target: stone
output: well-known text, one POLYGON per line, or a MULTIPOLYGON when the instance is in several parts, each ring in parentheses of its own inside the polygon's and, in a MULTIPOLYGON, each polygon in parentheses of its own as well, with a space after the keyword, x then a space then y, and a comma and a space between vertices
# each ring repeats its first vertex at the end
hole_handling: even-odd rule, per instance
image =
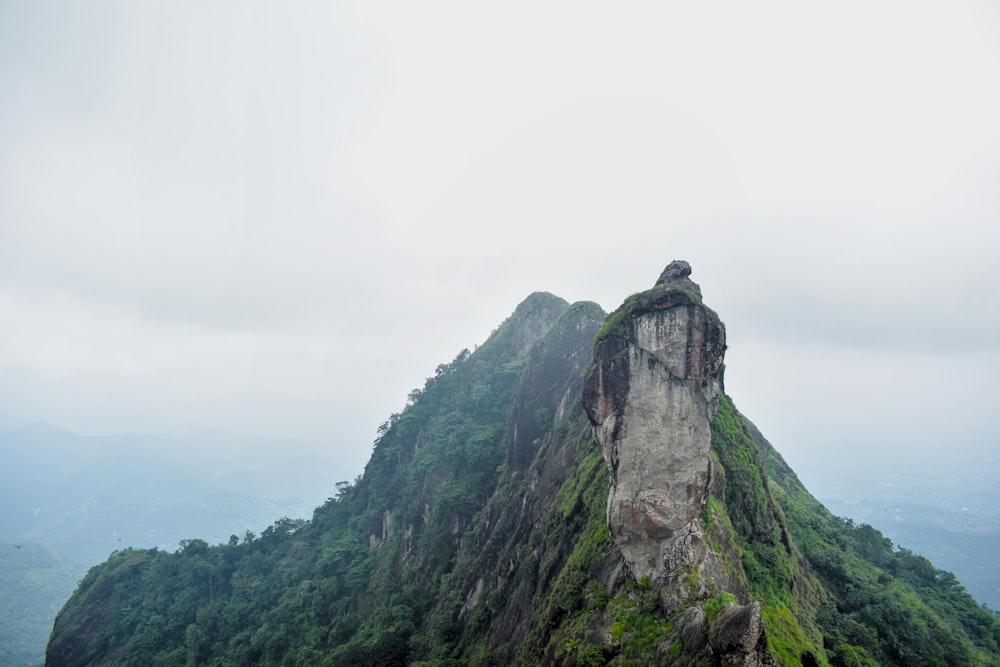
POLYGON ((742 606, 732 606, 723 610, 715 621, 719 629, 712 647, 721 665, 737 665, 745 667, 759 667, 765 664, 773 664, 772 659, 767 651, 761 604, 756 601, 742 606))
POLYGON ((720 613, 718 638, 716 644, 719 651, 723 653, 731 653, 738 652, 747 653, 754 652, 761 638, 763 627, 762 610, 759 602, 755 601, 746 605, 728 607, 720 613))
POLYGON ((674 260, 665 268, 658 279, 656 284, 665 284, 683 278, 690 276, 692 271, 690 264, 683 260, 674 260))
POLYGON ((712 476, 710 423, 717 409, 725 345, 725 329, 714 314, 701 303, 700 289, 687 277, 691 271, 689 263, 677 260, 668 265, 654 288, 629 301, 611 317, 624 317, 624 335, 609 336, 596 343, 594 361, 585 379, 583 402, 608 465, 611 479, 607 508, 609 529, 633 577, 663 582, 686 566, 697 566, 705 560, 705 549, 700 518, 706 506, 712 476))
POLYGON ((680 622, 680 634, 684 654, 693 655, 702 652, 707 645, 707 637, 705 625, 706 615, 700 607, 695 606, 686 610, 680 622))

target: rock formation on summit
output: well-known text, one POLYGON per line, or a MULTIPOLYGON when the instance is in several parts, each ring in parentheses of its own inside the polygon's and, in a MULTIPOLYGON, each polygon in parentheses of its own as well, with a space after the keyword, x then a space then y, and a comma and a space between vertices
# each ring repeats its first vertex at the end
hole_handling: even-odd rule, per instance
POLYGON ((611 478, 607 509, 610 531, 634 577, 661 583, 690 566, 700 567, 707 557, 700 519, 707 503, 712 475, 710 423, 718 407, 725 346, 725 329, 715 314, 702 303, 700 288, 689 278, 692 269, 686 261, 675 261, 668 265, 652 289, 629 298, 607 321, 596 342, 594 363, 586 375, 583 401, 609 468, 611 478))

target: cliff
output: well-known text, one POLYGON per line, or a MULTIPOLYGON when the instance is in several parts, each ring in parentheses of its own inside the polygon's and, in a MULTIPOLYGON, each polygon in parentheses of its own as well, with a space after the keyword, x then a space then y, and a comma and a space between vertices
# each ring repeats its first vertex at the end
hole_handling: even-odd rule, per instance
POLYGON ((596 343, 593 363, 586 377, 583 401, 611 473, 607 518, 611 533, 634 578, 650 577, 658 585, 692 565, 701 565, 707 557, 700 518, 708 503, 712 473, 710 424, 717 410, 726 333, 719 319, 703 305, 699 288, 689 278, 691 267, 685 262, 672 262, 651 290, 640 294, 610 318, 610 325, 596 343))
MULTIPOLYGON (((725 552, 709 548, 702 519, 708 507, 714 473, 711 425, 719 407, 725 346, 725 328, 716 315, 703 304, 700 288, 690 279, 691 267, 686 261, 675 261, 668 265, 652 289, 632 297, 611 317, 597 338, 583 393, 583 401, 611 476, 606 510, 608 527, 631 578, 649 580, 659 593, 661 606, 667 612, 719 593, 730 593, 734 599, 747 598, 738 576, 731 576, 725 552)), ((698 607, 689 607, 683 619, 682 647, 690 654, 709 652, 727 656, 741 664, 763 664, 771 660, 764 642, 760 603, 726 609, 714 646, 709 649, 704 638, 705 613, 698 607)))
POLYGON ((971 599, 958 582, 911 552, 897 550, 873 528, 835 518, 814 500, 753 424, 737 411, 722 382, 726 334, 720 319, 704 303, 686 262, 673 262, 648 291, 634 295, 609 317, 593 302, 568 303, 546 292, 530 295, 482 346, 441 366, 380 429, 364 474, 353 483, 343 482, 310 521, 279 520, 261 535, 234 536, 223 546, 185 539, 177 553, 127 549, 90 571, 56 619, 47 654, 47 665, 707 665, 891 665, 1000 664, 1000 622, 971 599))

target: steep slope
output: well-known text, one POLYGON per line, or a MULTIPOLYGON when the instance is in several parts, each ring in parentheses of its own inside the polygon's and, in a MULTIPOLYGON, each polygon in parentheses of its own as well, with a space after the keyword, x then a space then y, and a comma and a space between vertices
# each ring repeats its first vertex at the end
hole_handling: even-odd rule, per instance
POLYGON ((434 665, 453 660, 458 664, 536 664, 552 659, 555 648, 549 631, 586 600, 603 600, 603 586, 595 583, 594 574, 615 566, 613 546, 602 516, 607 486, 606 470, 579 401, 584 366, 590 361, 592 341, 606 314, 594 303, 574 303, 531 352, 514 407, 507 459, 500 483, 461 550, 444 599, 438 603, 429 626, 438 631, 426 658, 434 665))
POLYGON ((1000 664, 997 617, 978 608, 958 584, 913 554, 894 552, 871 527, 855 527, 831 516, 803 489, 791 471, 722 391, 725 330, 689 277, 690 266, 673 262, 650 290, 634 295, 608 317, 593 303, 570 304, 549 294, 534 293, 477 349, 441 366, 405 407, 382 426, 365 474, 315 510, 312 521, 280 520, 262 533, 213 547, 199 540, 186 540, 179 551, 124 550, 90 572, 58 616, 47 654, 48 665, 550 665, 745 665, 1000 664))
POLYGON ((57 619, 46 657, 49 665, 150 664, 155 660, 170 661, 226 659, 236 664, 277 663, 319 664, 320 653, 332 664, 367 663, 401 664, 410 653, 409 644, 418 620, 433 606, 441 580, 450 570, 467 527, 490 496, 507 453, 504 445, 515 395, 530 350, 569 306, 564 300, 538 292, 528 297, 480 348, 439 367, 422 389, 411 393, 407 408, 384 423, 363 476, 356 484, 340 483, 336 496, 315 511, 312 522, 280 520, 258 537, 250 534, 213 549, 200 540, 186 541, 178 553, 129 549, 113 555, 104 566, 92 569, 57 619), (182 582, 191 584, 182 595, 173 595, 182 582))
POLYGON ((739 414, 739 418, 762 454, 774 496, 787 516, 789 530, 828 595, 817 615, 828 649, 838 664, 997 664, 1000 653, 1000 626, 997 614, 978 605, 952 573, 937 569, 926 559, 906 549, 894 550, 892 542, 871 526, 832 516, 807 490, 779 454, 748 419, 739 414))

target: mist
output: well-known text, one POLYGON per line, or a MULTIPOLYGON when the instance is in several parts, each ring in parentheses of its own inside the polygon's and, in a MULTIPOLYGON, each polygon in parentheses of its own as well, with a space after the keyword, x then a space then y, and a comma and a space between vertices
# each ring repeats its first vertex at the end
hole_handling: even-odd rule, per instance
POLYGON ((0 10, 0 80, 8 94, 0 119, 0 425, 10 431, 39 421, 91 437, 130 432, 173 438, 207 430, 282 439, 335 462, 337 478, 351 479, 362 471, 377 429, 441 363, 478 344, 533 290, 548 290, 568 300, 594 300, 610 312, 630 293, 647 288, 671 259, 688 259, 709 303, 728 325, 727 391, 795 467, 814 471, 831 462, 905 452, 909 460, 995 455, 1000 423, 989 399, 1000 360, 1000 266, 997 262, 1000 159, 1000 32, 996 8, 987 3, 844 5, 816 9, 785 2, 717 9, 646 5, 614 10, 566 4, 474 8, 461 4, 298 3, 279 11, 262 2, 151 5, 7 2, 0 10))

